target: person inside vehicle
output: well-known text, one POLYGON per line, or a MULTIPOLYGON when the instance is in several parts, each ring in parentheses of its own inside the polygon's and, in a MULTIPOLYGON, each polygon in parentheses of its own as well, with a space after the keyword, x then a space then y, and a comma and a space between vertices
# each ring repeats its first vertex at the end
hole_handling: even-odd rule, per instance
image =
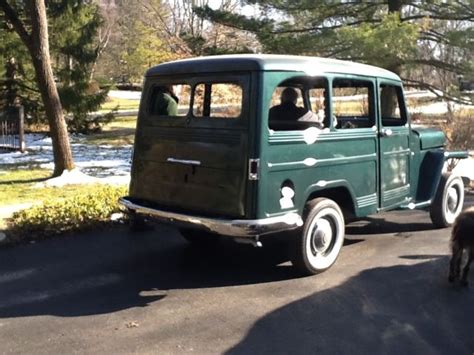
POLYGON ((284 121, 294 121, 301 122, 316 123, 317 128, 323 128, 323 123, 324 117, 320 117, 316 114, 306 108, 297 106, 298 95, 297 91, 293 88, 287 86, 282 92, 280 97, 281 103, 278 105, 272 107, 269 112, 269 117, 270 123, 276 123, 284 121))
POLYGON ((166 85, 161 86, 157 86, 155 89, 155 98, 152 110, 153 113, 158 115, 175 116, 177 115, 179 98, 174 94, 172 85, 166 85))

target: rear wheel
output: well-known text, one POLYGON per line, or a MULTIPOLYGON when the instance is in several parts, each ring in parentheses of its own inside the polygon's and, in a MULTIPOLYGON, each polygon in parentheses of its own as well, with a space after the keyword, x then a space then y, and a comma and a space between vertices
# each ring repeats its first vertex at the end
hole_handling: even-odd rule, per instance
POLYGON ((324 271, 331 267, 336 260, 343 244, 345 231, 345 224, 343 214, 337 203, 332 200, 325 198, 316 198, 308 203, 306 207, 307 213, 303 227, 301 232, 297 235, 294 253, 292 260, 293 265, 306 275, 316 274, 324 271))
POLYGON ((433 223, 436 227, 441 228, 448 227, 452 225, 459 214, 461 213, 464 201, 464 185, 461 177, 449 174, 443 174, 440 180, 438 188, 434 199, 430 208, 430 216, 433 223))

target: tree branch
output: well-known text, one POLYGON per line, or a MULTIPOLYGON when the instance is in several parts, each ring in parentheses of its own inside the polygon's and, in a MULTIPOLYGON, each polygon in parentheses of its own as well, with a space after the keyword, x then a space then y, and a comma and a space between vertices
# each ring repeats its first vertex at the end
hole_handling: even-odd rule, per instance
POLYGON ((410 60, 406 60, 403 64, 417 64, 426 65, 446 70, 455 73, 462 73, 463 71, 461 67, 456 65, 444 62, 439 60, 433 59, 414 59, 410 60))
POLYGON ((0 9, 2 9, 5 14, 6 18, 13 26, 15 30, 22 40, 29 49, 32 45, 32 41, 31 36, 27 31, 25 26, 23 22, 19 17, 17 12, 10 6, 6 0, 0 0, 0 9))
POLYGON ((447 14, 439 15, 425 14, 422 14, 418 15, 414 15, 402 18, 401 21, 403 22, 417 20, 427 18, 436 20, 453 21, 472 21, 472 15, 470 14, 463 16, 462 16, 458 14, 447 14))
POLYGON ((416 87, 421 89, 425 89, 431 92, 439 98, 450 101, 460 104, 469 105, 473 105, 474 103, 473 101, 466 98, 461 97, 457 97, 449 94, 447 92, 440 88, 422 81, 406 78, 401 78, 406 84, 406 86, 416 87))

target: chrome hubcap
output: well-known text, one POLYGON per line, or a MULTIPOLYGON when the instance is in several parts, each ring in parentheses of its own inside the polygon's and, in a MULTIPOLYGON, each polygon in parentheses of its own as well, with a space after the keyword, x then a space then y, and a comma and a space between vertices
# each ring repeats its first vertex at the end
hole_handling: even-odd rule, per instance
POLYGON ((448 212, 453 213, 455 212, 458 205, 459 196, 455 187, 450 187, 447 194, 447 206, 448 212))
POLYGON ((312 248, 315 253, 325 253, 330 247, 332 242, 333 236, 333 230, 330 222, 326 219, 322 219, 318 221, 312 237, 312 248))

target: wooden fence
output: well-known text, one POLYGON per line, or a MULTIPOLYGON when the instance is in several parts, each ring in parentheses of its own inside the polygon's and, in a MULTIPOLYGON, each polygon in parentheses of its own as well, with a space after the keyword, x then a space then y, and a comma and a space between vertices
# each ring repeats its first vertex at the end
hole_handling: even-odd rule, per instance
POLYGON ((0 152, 11 151, 20 150, 18 151, 25 152, 24 129, 24 111, 22 105, 17 107, 13 107, 7 108, 4 112, 0 112, 0 152))

